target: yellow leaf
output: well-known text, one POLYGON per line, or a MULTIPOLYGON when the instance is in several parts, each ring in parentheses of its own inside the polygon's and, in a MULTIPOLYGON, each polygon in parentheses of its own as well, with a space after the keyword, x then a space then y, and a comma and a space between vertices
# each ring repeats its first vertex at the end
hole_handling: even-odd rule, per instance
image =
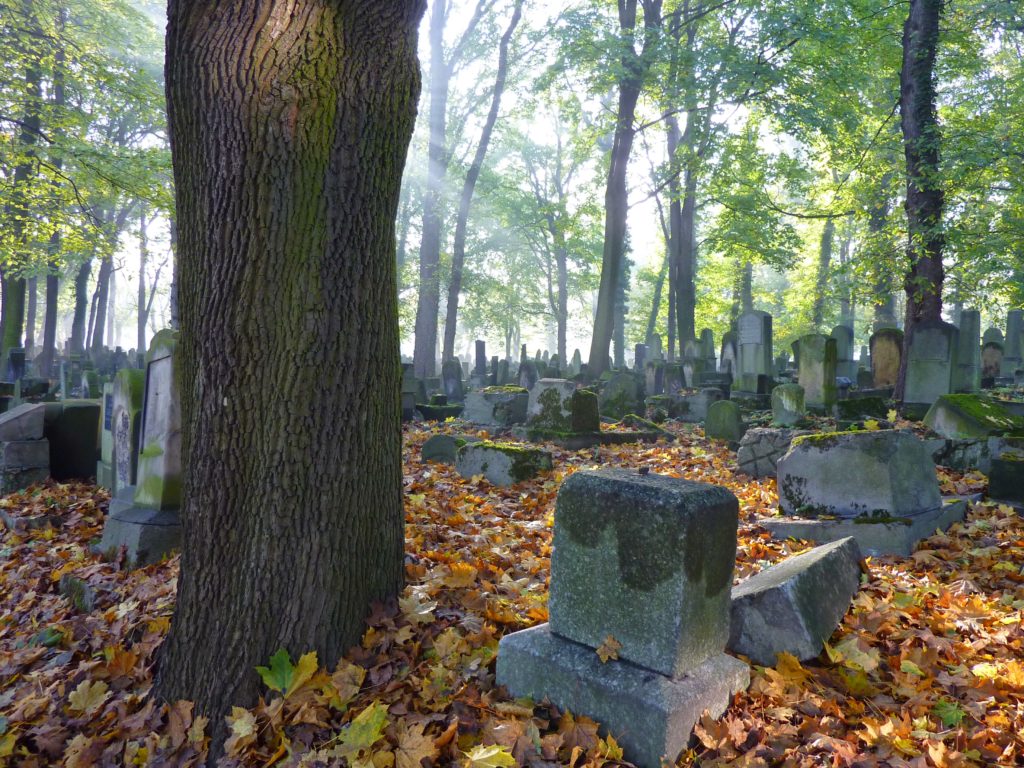
POLYGON ((971 667, 971 672, 977 677, 985 679, 995 679, 999 674, 998 668, 993 664, 989 662, 982 662, 971 667))
POLYGON ((515 768, 516 760, 506 748, 498 745, 481 746, 474 748, 465 754, 467 759, 464 764, 465 768, 515 768))
POLYGON ((420 768, 421 760, 425 758, 435 759, 438 752, 432 737, 424 735, 425 723, 409 725, 403 720, 399 720, 396 725, 397 745, 395 752, 396 768, 420 768))
POLYGON ((291 683, 285 692, 283 697, 287 698, 296 691, 311 678, 318 668, 317 651, 311 651, 300 657, 294 669, 291 683))
POLYGON ((891 422, 896 422, 898 418, 898 412, 894 409, 889 409, 887 413, 887 420, 891 422))
POLYGON ((442 580, 445 585, 451 588, 467 588, 472 586, 475 582, 477 574, 477 570, 474 566, 464 563, 453 563, 450 567, 451 573, 442 580))
POLYGON ((622 647, 621 643, 616 640, 612 635, 608 635, 602 643, 596 650, 598 656, 602 663, 606 663, 611 659, 619 659, 618 652, 622 647))
POLYGON ((878 421, 873 419, 868 419, 864 421, 864 428, 869 431, 876 431, 880 430, 880 425, 878 421))
POLYGON ((256 718, 250 711, 237 706, 232 708, 232 715, 225 717, 230 729, 230 735, 225 744, 226 753, 230 757, 238 757, 245 748, 255 741, 257 733, 256 718))
POLYGON ((107 697, 108 687, 106 683, 102 681, 93 682, 85 679, 69 696, 69 708, 71 712, 89 715, 98 709, 103 703, 107 697))
POLYGON ((338 695, 330 699, 330 706, 343 711, 347 705, 358 693, 366 676, 366 670, 362 667, 346 660, 342 659, 331 677, 331 682, 338 695))
POLYGON ((15 732, 9 732, 0 737, 0 758, 8 757, 13 754, 14 749, 17 739, 15 732))
POLYGON ((830 658, 854 669, 859 669, 867 673, 874 671, 880 664, 880 652, 876 649, 870 647, 866 650, 861 649, 857 635, 850 634, 831 649, 830 658))

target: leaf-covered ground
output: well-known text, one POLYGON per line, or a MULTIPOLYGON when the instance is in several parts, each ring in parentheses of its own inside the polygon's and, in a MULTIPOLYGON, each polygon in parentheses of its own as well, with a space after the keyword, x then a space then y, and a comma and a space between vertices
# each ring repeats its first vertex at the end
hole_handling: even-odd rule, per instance
MULTIPOLYGON (((806 548, 806 544, 773 541, 752 522, 775 505, 774 481, 751 481, 730 471, 735 455, 704 440, 699 430, 674 426, 679 442, 568 452, 555 449, 557 470, 537 480, 503 489, 460 477, 448 466, 421 462, 419 448, 432 431, 414 426, 406 431, 407 587, 398 607, 375 609, 362 643, 333 669, 321 669, 313 654, 291 659, 280 653, 259 671, 268 689, 258 707, 233 711, 226 765, 359 765, 380 768, 459 764, 473 766, 616 765, 623 757, 614 738, 601 739, 596 724, 551 706, 511 700, 493 684, 494 658, 501 635, 545 620, 553 505, 560 480, 577 469, 606 466, 637 468, 727 485, 742 502, 737 579, 806 548)), ((944 766, 1024 765, 1024 523, 1009 507, 976 503, 966 523, 924 542, 911 558, 874 559, 852 609, 820 658, 804 665, 783 656, 775 668, 753 667, 751 686, 718 722, 706 718, 697 729, 698 745, 681 758, 681 765, 944 766)), ((205 755, 207 724, 187 702, 159 706, 148 698, 158 651, 170 625, 178 568, 177 558, 139 571, 125 571, 90 554, 88 546, 101 530, 107 495, 88 485, 54 485, 0 500, 7 526, 0 545, 0 766, 198 765, 205 755)), ((985 478, 939 472, 945 492, 984 491, 985 478)))

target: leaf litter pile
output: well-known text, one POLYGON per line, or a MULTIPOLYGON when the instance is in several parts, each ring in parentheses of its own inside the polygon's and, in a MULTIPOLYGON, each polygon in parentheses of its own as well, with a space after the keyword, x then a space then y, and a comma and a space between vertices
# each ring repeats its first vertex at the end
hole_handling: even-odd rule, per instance
MULTIPOLYGON (((774 480, 756 481, 733 473, 734 454, 705 440, 699 430, 673 426, 678 441, 555 452, 555 471, 509 488, 496 488, 481 478, 463 479, 449 466, 421 461, 419 448, 427 437, 455 426, 409 427, 405 431, 406 588, 398 606, 374 608, 361 644, 333 668, 321 668, 314 652, 292 658, 282 650, 256 671, 267 687, 257 707, 233 709, 223 766, 351 766, 413 768, 434 766, 601 766, 626 764, 613 734, 602 738, 597 723, 544 702, 515 701, 494 684, 494 660, 501 635, 545 621, 554 500, 561 480, 574 470, 602 467, 634 468, 725 485, 739 497, 742 510, 736 579, 808 548, 808 543, 774 541, 752 521, 776 505, 774 480)), ((751 685, 719 720, 702 719, 683 766, 1008 766, 1024 764, 1024 524, 1010 507, 977 503, 964 523, 924 541, 911 557, 873 559, 849 613, 818 659, 803 664, 783 654, 773 668, 752 667, 751 685)), ((108 496, 91 485, 48 485, 0 500, 4 524, 0 552, 0 766, 183 766, 203 764, 208 744, 208 723, 185 701, 166 706, 149 699, 160 645, 168 632, 176 588, 178 557, 134 572, 96 558, 88 548, 101 532, 108 496)), ((945 493, 984 491, 985 477, 939 471, 945 493)))

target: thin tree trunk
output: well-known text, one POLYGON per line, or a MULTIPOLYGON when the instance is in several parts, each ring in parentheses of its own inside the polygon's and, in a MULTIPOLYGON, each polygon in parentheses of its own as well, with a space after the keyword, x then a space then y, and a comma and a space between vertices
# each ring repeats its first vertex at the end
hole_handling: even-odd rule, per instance
POLYGON ((414 368, 417 376, 423 378, 435 376, 436 369, 438 311, 440 290, 438 270, 441 246, 443 194, 448 162, 446 136, 448 89, 451 73, 444 51, 444 32, 447 14, 447 1, 434 0, 431 11, 429 35, 431 50, 429 81, 430 105, 428 119, 429 136, 427 177, 423 200, 423 214, 419 260, 419 283, 414 344, 414 368))
POLYGON ((38 286, 37 278, 34 276, 27 279, 27 306, 25 336, 25 348, 31 350, 35 345, 35 339, 36 317, 38 286))
POLYGON ((642 52, 638 54, 632 46, 632 38, 636 28, 638 0, 619 0, 619 32, 623 45, 616 122, 606 184, 604 242, 600 284, 589 361, 589 371, 595 377, 607 369, 619 294, 618 280, 622 272, 627 228, 628 200, 627 169, 635 132, 633 123, 635 110, 650 61, 661 20, 661 0, 639 0, 643 9, 645 32, 642 52))
POLYGON ((105 333, 105 346, 112 349, 114 345, 114 339, 116 335, 116 300, 117 270, 112 269, 109 277, 108 284, 107 319, 105 333))
MULTIPOLYGON (((56 337, 59 289, 58 265, 52 260, 46 278, 45 306, 43 328, 43 356, 40 367, 40 374, 44 377, 48 378, 53 376, 54 362, 57 353, 56 346, 56 337)), ((60 235, 57 231, 51 235, 50 247, 52 253, 60 253, 60 235)))
POLYGON ((826 220, 821 236, 818 262, 816 275, 814 301, 812 309, 812 325, 816 331, 820 331, 823 324, 830 265, 832 255, 835 231, 835 221, 830 215, 826 220))
MULTIPOLYGON (((881 253, 876 252, 874 256, 876 275, 873 292, 873 330, 889 327, 896 327, 897 322, 892 274, 891 270, 886 267, 881 253)), ((880 192, 876 202, 870 207, 868 225, 869 239, 877 248, 884 232, 890 211, 890 201, 889 188, 893 173, 886 173, 882 180, 880 192)))
POLYGON ((81 354, 84 350, 84 344, 87 330, 86 321, 89 307, 88 286, 92 263, 91 258, 82 262, 75 276, 74 289, 74 312, 72 322, 70 345, 70 353, 75 354, 81 354))
POLYGON ((905 204, 908 227, 907 255, 911 266, 904 283, 907 300, 903 356, 894 396, 899 402, 903 399, 909 351, 916 327, 921 323, 941 321, 943 272, 942 255, 944 240, 942 221, 944 196, 940 171, 940 136, 936 108, 934 68, 939 38, 939 27, 944 5, 943 0, 910 0, 909 12, 904 28, 900 107, 906 164, 907 188, 905 204))
POLYGON ((183 549, 175 613, 161 659, 156 693, 166 700, 188 699, 211 724, 214 763, 226 734, 225 715, 232 705, 253 705, 262 686, 254 669, 282 647, 295 658, 312 649, 329 669, 362 634, 371 602, 395 599, 403 582, 403 526, 395 222, 402 172, 414 123, 419 84, 416 37, 423 0, 294 0, 286 6, 269 0, 235 0, 231 15, 206 0, 170 0, 168 8, 167 91, 179 234, 181 328, 178 355, 182 423, 183 549))
POLYGON ((107 315, 108 295, 113 266, 112 256, 108 256, 101 260, 93 302, 94 306, 94 323, 91 323, 91 337, 90 349, 94 352, 100 351, 103 346, 103 339, 107 315))
POLYGON ((474 157, 468 170, 461 193, 453 244, 451 274, 449 282, 442 359, 451 359, 454 355, 459 296, 461 289, 469 213, 475 188, 498 116, 507 76, 510 41, 522 16, 522 0, 516 0, 511 19, 500 40, 498 62, 490 109, 481 132, 474 157))
POLYGON ((140 260, 137 301, 138 310, 137 323, 137 350, 145 350, 147 346, 146 331, 146 324, 148 316, 148 307, 146 299, 147 286, 146 281, 146 275, 148 255, 148 239, 146 225, 146 211, 144 207, 140 216, 140 241, 139 256, 140 260))

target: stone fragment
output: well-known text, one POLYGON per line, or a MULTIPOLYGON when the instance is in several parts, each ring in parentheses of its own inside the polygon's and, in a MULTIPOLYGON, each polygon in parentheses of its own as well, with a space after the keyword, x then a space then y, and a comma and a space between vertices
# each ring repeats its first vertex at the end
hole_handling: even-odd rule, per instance
POLYGON ((836 340, 821 334, 809 334, 799 339, 799 383, 804 389, 806 406, 830 412, 838 397, 836 384, 837 356, 836 340))
POLYGON ((551 569, 553 588, 548 602, 551 630, 562 637, 597 648, 610 634, 622 645, 618 657, 666 675, 681 675, 723 650, 728 634, 728 606, 735 556, 738 502, 725 488, 654 474, 642 475, 625 469, 574 473, 561 485, 556 506, 551 569))
POLYGON ((524 387, 494 386, 468 393, 465 397, 465 405, 462 415, 463 419, 472 423, 484 425, 507 426, 526 422, 529 393, 524 387))
POLYGON ((756 428, 747 430, 740 442, 737 451, 737 462, 739 471, 754 478, 775 477, 778 461, 787 452, 794 437, 813 433, 806 430, 795 430, 780 428, 756 428))
POLYGON ((533 478, 543 471, 547 471, 553 468, 552 455, 548 452, 540 449, 487 441, 467 443, 458 450, 455 461, 456 471, 467 479, 481 474, 494 485, 507 486, 533 478))
POLYGON ((745 655, 758 665, 773 666, 780 652, 786 652, 803 661, 816 657, 841 621, 860 585, 860 550, 852 537, 819 546, 769 567, 738 585, 732 590, 731 624, 728 650, 745 655))
POLYGON ((935 432, 945 438, 960 439, 980 438, 1012 432, 1024 431, 1024 418, 1012 414, 997 402, 987 397, 967 393, 943 395, 937 398, 924 416, 924 423, 935 432))
POLYGON ((539 379, 530 391, 527 415, 527 423, 531 427, 559 432, 568 432, 572 430, 572 399, 576 389, 575 382, 563 379, 539 379))
POLYGON ((24 403, 0 415, 0 442, 8 442, 40 439, 44 437, 44 420, 45 406, 41 404, 24 403))
POLYGON ((474 436, 460 435, 437 434, 432 436, 425 441, 421 447, 421 460, 454 465, 458 449, 470 442, 480 442, 480 438, 474 436))
MULTIPOLYGON (((635 376, 631 373, 621 372, 614 375, 605 382, 599 393, 599 408, 601 414, 617 420, 630 413, 635 413, 642 408, 640 393, 640 386, 635 376)), ((667 369, 666 365, 666 374, 665 387, 668 391, 667 369)))

